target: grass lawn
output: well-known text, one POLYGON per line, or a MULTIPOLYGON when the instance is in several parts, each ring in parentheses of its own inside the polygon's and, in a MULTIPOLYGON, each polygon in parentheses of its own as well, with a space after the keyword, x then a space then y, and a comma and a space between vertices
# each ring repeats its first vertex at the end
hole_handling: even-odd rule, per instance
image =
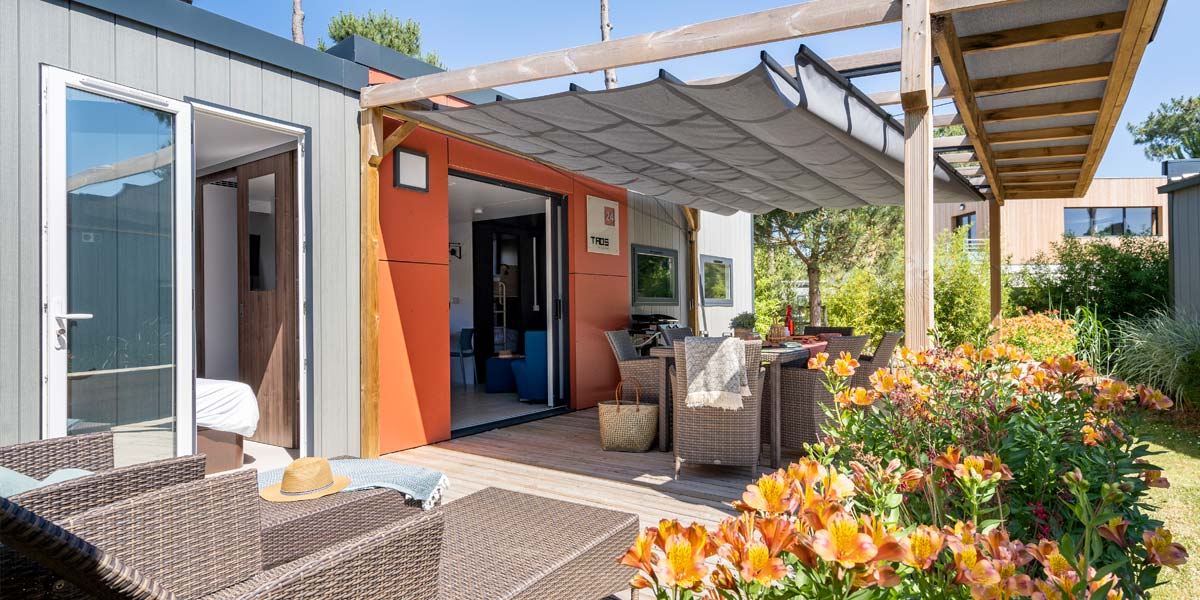
POLYGON ((1151 417, 1145 424, 1143 433, 1154 441, 1152 448, 1166 452, 1151 459, 1155 464, 1163 468, 1164 474, 1172 484, 1169 489, 1153 489, 1149 500, 1158 507, 1155 517, 1165 522, 1177 541, 1183 544, 1189 551, 1189 561, 1178 570, 1164 569, 1161 578, 1166 583, 1151 591, 1154 600, 1192 600, 1200 596, 1200 415, 1194 407, 1189 414, 1170 413, 1164 416, 1151 417))

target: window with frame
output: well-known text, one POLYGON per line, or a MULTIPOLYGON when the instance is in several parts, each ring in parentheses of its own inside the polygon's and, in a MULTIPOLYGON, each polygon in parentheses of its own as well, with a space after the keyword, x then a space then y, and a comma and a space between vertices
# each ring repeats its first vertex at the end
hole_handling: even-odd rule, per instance
POLYGON ((1064 209, 1064 234, 1076 237, 1101 237, 1125 235, 1142 236, 1157 236, 1161 234, 1158 207, 1079 207, 1064 209))
POLYGON ((967 240, 977 239, 977 217, 975 212, 953 216, 953 226, 956 231, 964 227, 968 227, 967 240))
POLYGON ((679 300, 677 288, 678 274, 678 253, 674 250, 632 244, 633 304, 647 304, 676 305, 679 300))
POLYGON ((703 300, 705 306, 732 306, 732 258, 701 255, 701 269, 703 300))

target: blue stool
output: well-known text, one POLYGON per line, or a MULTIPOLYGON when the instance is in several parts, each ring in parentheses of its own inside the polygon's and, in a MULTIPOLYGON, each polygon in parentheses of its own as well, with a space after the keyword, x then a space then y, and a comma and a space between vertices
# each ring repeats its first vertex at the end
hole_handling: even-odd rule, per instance
POLYGON ((502 393, 515 391, 516 385, 511 366, 512 358, 492 357, 486 360, 486 384, 485 391, 488 393, 502 393))

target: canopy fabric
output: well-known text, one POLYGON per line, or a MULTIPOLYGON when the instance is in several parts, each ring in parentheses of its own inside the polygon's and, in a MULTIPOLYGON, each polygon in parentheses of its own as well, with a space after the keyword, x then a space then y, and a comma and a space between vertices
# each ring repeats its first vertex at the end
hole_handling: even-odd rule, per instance
MULTIPOLYGON (((732 214, 739 211, 760 214, 776 209, 799 212, 817 209, 903 204, 903 131, 899 123, 804 47, 797 56, 797 76, 790 76, 764 53, 759 65, 739 77, 714 85, 687 85, 664 73, 654 81, 605 91, 574 90, 549 96, 433 111, 401 111, 407 117, 651 197, 720 214, 732 214)), ((981 197, 968 182, 939 158, 935 168, 935 201, 949 203, 978 201, 981 197)))

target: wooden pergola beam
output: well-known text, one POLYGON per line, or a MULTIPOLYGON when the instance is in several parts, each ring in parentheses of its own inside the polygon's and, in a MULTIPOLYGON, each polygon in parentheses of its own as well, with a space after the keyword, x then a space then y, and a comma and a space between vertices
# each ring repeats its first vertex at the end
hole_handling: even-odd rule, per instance
POLYGON ((1052 141, 1092 136, 1094 125, 1079 125, 1036 129, 999 132, 993 132, 989 134, 991 143, 997 145, 1003 144, 1042 141, 1052 141))
POLYGON ((996 167, 992 154, 990 134, 979 120, 979 113, 973 83, 969 78, 962 54, 958 46, 959 40, 952 17, 940 16, 934 18, 933 29, 933 42, 940 55, 946 57, 941 66, 944 78, 953 91, 958 113, 964 116, 964 127, 975 148, 975 153, 989 181, 993 183, 993 190, 999 203, 1004 202, 1004 190, 995 188, 998 183, 996 167))
POLYGON ((378 246, 380 238, 379 209, 379 165, 384 155, 383 119, 379 109, 360 110, 360 373, 360 455, 364 458, 379 457, 379 400, 380 386, 378 272, 378 246))
POLYGON ((1075 196, 1082 197, 1089 187, 1104 151, 1112 135, 1128 96, 1143 55, 1156 27, 1166 0, 1130 0, 1126 10, 1124 26, 1118 40, 1111 70, 1111 77, 1106 87, 1095 127, 1096 134, 1091 141, 1091 147, 1084 160, 1080 178, 1074 191, 1075 196))
POLYGON ((941 153, 940 157, 947 162, 953 164, 957 164, 978 162, 978 155, 974 152, 948 152, 946 153, 941 153))
POLYGON ((1119 33, 1121 29, 1125 12, 1115 12, 1092 16, 1044 23, 1028 26, 968 36, 960 37, 960 46, 964 54, 989 51, 1025 47, 1119 33))
POLYGON ((1052 69, 1041 71, 1008 75, 982 79, 971 81, 977 95, 989 95, 1022 91, 1080 83, 1107 80, 1112 69, 1112 63, 1106 63, 1052 69))
POLYGON ((933 346, 929 331, 934 327, 933 266, 934 261, 933 188, 934 150, 933 146, 932 89, 933 47, 931 41, 931 18, 929 0, 904 0, 902 20, 902 43, 901 98, 904 109, 905 140, 904 151, 905 344, 919 351, 933 346))
POLYGON ((1074 184, 1078 178, 1078 173, 1064 173, 1058 174, 1028 175, 1021 174, 1010 176, 1003 174, 1001 181, 1004 186, 1041 184, 1050 183, 1069 183, 1074 184))
POLYGON ((957 148, 970 147, 973 145, 967 135, 960 135, 958 136, 950 136, 934 137, 933 144, 935 149, 957 148))
POLYGON ((977 165, 974 166, 959 167, 955 170, 962 176, 970 178, 985 175, 981 167, 977 165))
POLYGON ((1073 189, 1067 188, 1055 190, 1018 190, 1010 191, 1008 197, 1011 200, 1055 199, 1070 198, 1075 197, 1073 189))
POLYGON ((963 124, 962 116, 957 113, 948 114, 934 115, 933 122, 934 127, 943 127, 963 124))
MULTIPOLYGON (((623 38, 552 51, 460 69, 451 70, 363 88, 360 95, 360 107, 374 108, 477 90, 666 60, 900 21, 904 0, 812 0, 807 2, 623 38)), ((931 9, 936 14, 998 6, 1020 0, 934 0, 931 9)))
POLYGON ((1083 100, 1060 102, 987 110, 981 111, 981 120, 985 122, 1000 122, 1055 117, 1072 116, 1097 113, 1101 106, 1101 97, 1083 100))
POLYGON ((994 152, 994 157, 996 161, 1057 157, 1082 157, 1087 155, 1089 145, 1069 145, 1067 146, 1057 146, 1008 150, 999 150, 994 152))
POLYGON ((1034 163, 999 165, 998 167, 1001 178, 1008 174, 1031 173, 1046 173, 1060 171, 1080 170, 1082 166, 1082 160, 1076 160, 1074 161, 1046 162, 1034 163))
MULTIPOLYGON (((872 101, 881 106, 903 104, 903 92, 899 90, 888 91, 869 93, 868 96, 872 101)), ((942 84, 934 87, 932 94, 932 99, 944 99, 953 97, 953 93, 949 86, 942 84)))

